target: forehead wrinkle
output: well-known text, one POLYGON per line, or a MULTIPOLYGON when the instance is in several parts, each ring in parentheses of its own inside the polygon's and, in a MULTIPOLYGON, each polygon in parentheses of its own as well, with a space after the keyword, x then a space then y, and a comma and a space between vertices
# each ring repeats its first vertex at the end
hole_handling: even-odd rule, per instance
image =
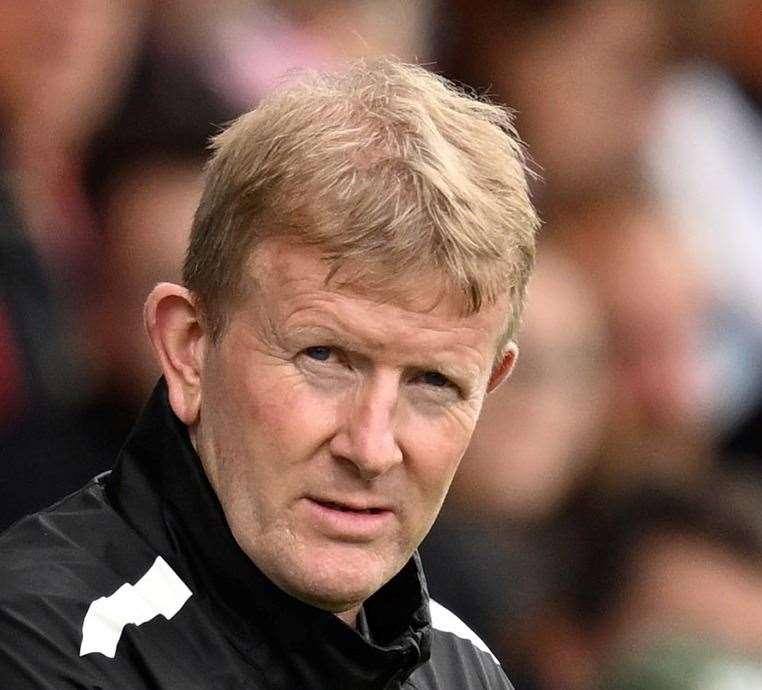
POLYGON ((307 279, 326 291, 368 300, 372 304, 392 304, 420 314, 434 313, 440 307, 452 309, 453 313, 462 316, 467 314, 464 298, 444 274, 434 268, 423 277, 420 271, 408 270, 388 278, 390 266, 372 260, 366 261, 354 258, 338 263, 318 247, 295 243, 288 238, 275 236, 262 241, 249 257, 248 266, 250 277, 255 280, 258 275, 274 276, 281 286, 296 280, 305 279, 304 272, 306 268, 314 269, 316 265, 320 266, 320 280, 314 273, 307 279), (421 284, 426 285, 423 296, 421 284))

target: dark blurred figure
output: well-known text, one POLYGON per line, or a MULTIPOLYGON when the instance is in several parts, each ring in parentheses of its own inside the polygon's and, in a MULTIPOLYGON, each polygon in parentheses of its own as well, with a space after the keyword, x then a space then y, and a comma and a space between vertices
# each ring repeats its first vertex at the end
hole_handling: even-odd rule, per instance
POLYGON ((0 528, 16 516, 19 509, 35 506, 36 502, 29 503, 25 491, 31 484, 43 487, 56 480, 60 468, 54 464, 47 473, 41 465, 46 451, 36 446, 36 440, 47 431, 77 385, 73 364, 66 350, 60 303, 52 273, 33 234, 25 198, 24 152, 31 136, 43 139, 55 134, 47 127, 52 123, 43 117, 41 103, 63 103, 45 90, 66 60, 68 53, 67 37, 76 13, 75 5, 37 0, 27 2, 12 0, 3 4, 0 22, 0 528), (17 443, 29 447, 33 452, 23 458, 14 453, 17 443))
POLYGON ((83 162, 86 197, 94 214, 98 249, 89 268, 80 278, 87 301, 81 302, 81 353, 88 365, 86 385, 81 385, 78 400, 37 423, 19 426, 3 440, 3 471, 7 473, 0 502, 0 528, 72 491, 99 472, 109 469, 135 418, 141 400, 158 378, 140 326, 143 297, 155 282, 177 278, 184 245, 201 188, 201 174, 208 139, 234 112, 223 103, 185 63, 174 63, 148 50, 136 66, 132 83, 124 93, 117 110, 92 141, 83 162))
POLYGON ((189 228, 201 191, 203 166, 209 138, 235 115, 233 108, 194 71, 192 64, 162 59, 160 55, 148 53, 141 62, 118 114, 91 144, 85 170, 85 187, 96 217, 100 241, 99 261, 92 274, 91 302, 82 304, 83 328, 88 335, 84 352, 93 369, 95 400, 130 413, 126 422, 130 427, 136 410, 160 376, 141 324, 144 297, 156 282, 178 280, 189 228))
MULTIPOLYGON (((653 484, 577 506, 579 512, 575 517, 576 537, 568 558, 566 580, 555 606, 548 609, 529 645, 542 690, 597 690, 637 686, 618 685, 613 681, 631 665, 656 664, 656 652, 684 646, 705 652, 704 661, 709 662, 712 653, 730 658, 762 659, 762 522, 759 511, 760 485, 717 476, 693 488, 653 484)), ((708 673, 699 687, 715 688, 708 673)), ((651 686, 655 690, 673 687, 667 684, 651 686)), ((696 686, 686 684, 678 687, 688 690, 696 686)))
MULTIPOLYGON (((71 12, 64 9, 56 10, 52 3, 41 0, 26 2, 12 0, 3 4, 0 30, 0 438, 32 411, 44 415, 46 408, 56 402, 63 386, 55 379, 66 374, 57 308, 48 272, 29 233, 29 223, 22 213, 22 176, 19 169, 20 131, 36 124, 36 103, 41 99, 40 90, 51 71, 51 63, 61 60, 64 51, 62 40, 70 24, 71 12)), ((0 471, 4 482, 6 474, 0 465, 0 471)))
MULTIPOLYGON (((133 70, 135 56, 140 50, 147 27, 151 2, 147 0, 124 0, 118 3, 93 0, 69 0, 62 2, 47 0, 10 0, 3 4, 3 26, 0 30, 10 44, 25 54, 25 63, 19 67, 17 78, 26 95, 8 134, 16 187, 30 237, 64 303, 77 296, 80 276, 89 266, 94 246, 91 220, 81 187, 81 166, 85 148, 95 132, 112 113, 133 70), (13 19, 9 24, 4 21, 9 14, 13 19)), ((65 394, 71 399, 73 385, 65 394)))

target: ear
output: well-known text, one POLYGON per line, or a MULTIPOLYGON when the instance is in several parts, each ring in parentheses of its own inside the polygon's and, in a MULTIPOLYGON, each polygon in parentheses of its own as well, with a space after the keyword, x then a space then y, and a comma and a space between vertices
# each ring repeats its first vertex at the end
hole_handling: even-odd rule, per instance
POLYGON ((502 382, 508 378, 513 370, 518 354, 518 348, 514 341, 510 341, 505 347, 502 355, 498 362, 493 367, 487 388, 488 393, 494 391, 502 382))
POLYGON ((199 315, 196 302, 189 290, 181 286, 169 283, 160 283, 150 292, 144 307, 144 323, 168 386, 170 404, 174 412, 186 425, 191 426, 198 420, 201 401, 201 375, 206 344, 206 337, 199 315))

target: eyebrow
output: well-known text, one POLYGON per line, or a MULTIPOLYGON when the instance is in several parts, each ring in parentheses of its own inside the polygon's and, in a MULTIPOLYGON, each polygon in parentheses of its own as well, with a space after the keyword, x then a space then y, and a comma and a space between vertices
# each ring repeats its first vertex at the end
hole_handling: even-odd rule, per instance
MULTIPOLYGON (((290 330, 290 337, 301 339, 308 339, 320 341, 326 341, 351 351, 358 351, 362 348, 362 344, 358 341, 352 339, 328 326, 309 325, 298 326, 290 330)), ((381 349, 377 346, 370 349, 381 349)))

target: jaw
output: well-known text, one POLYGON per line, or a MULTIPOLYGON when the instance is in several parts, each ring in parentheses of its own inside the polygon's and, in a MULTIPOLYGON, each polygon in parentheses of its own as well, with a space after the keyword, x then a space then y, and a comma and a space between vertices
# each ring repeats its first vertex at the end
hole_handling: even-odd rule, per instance
POLYGON ((277 552, 274 557, 263 559, 264 567, 259 565, 256 559, 252 559, 277 586, 296 598, 315 607, 338 614, 345 622, 354 621, 357 611, 364 601, 377 591, 399 571, 409 558, 410 554, 405 557, 387 545, 363 544, 326 539, 298 539, 286 545, 281 538, 273 545, 277 552))

